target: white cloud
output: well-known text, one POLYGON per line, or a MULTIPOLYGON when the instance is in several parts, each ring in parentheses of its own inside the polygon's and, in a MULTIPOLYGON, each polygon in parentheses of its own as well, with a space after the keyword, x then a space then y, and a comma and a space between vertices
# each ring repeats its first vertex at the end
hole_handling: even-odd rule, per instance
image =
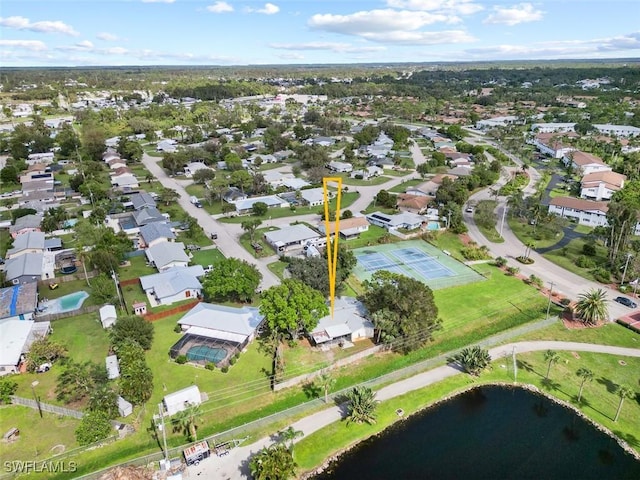
POLYGON ((175 2, 175 0, 140 0, 144 3, 161 3, 170 4, 175 2))
POLYGON ((279 58, 285 60, 304 60, 304 55, 296 53, 284 53, 276 56, 279 58))
POLYGON ((382 46, 355 46, 347 43, 331 42, 307 42, 309 43, 291 44, 269 44, 271 48, 283 50, 304 51, 314 50, 317 51, 331 51, 337 53, 363 53, 376 52, 386 50, 386 48, 382 46))
POLYGON ((270 3, 266 3, 263 8, 259 9, 255 9, 248 7, 245 8, 245 11, 249 13, 258 13, 268 15, 270 15, 278 13, 280 9, 277 5, 270 3))
POLYGON ((471 0, 387 0, 386 4, 390 7, 402 9, 421 11, 429 11, 446 12, 464 15, 470 15, 479 12, 485 8, 471 0))
POLYGON ((15 48, 24 49, 32 51, 39 51, 48 50, 44 42, 36 40, 8 40, 0 39, 0 46, 3 47, 15 48))
POLYGON ((94 46, 92 42, 87 40, 82 41, 75 44, 78 48, 85 49, 92 49, 94 46))
POLYGON ((206 7, 206 10, 213 13, 222 13, 233 12, 234 10, 233 6, 228 3, 224 1, 218 1, 211 5, 206 7))
POLYGON ((60 21, 45 21, 31 22, 28 18, 20 16, 4 17, 0 17, 0 26, 18 30, 26 30, 41 33, 58 33, 75 36, 80 35, 72 27, 60 21))
POLYGON ((504 8, 499 6, 494 7, 494 13, 491 13, 484 21, 484 23, 493 24, 504 24, 509 26, 513 26, 522 23, 537 21, 541 20, 545 12, 541 10, 536 10, 532 4, 528 3, 523 3, 504 8))
POLYGON ((126 48, 120 47, 113 47, 109 48, 97 50, 96 49, 96 53, 100 53, 110 55, 124 55, 129 53, 129 52, 126 48))
POLYGON ((119 36, 105 32, 101 32, 96 35, 97 38, 104 41, 115 41, 119 40, 119 36))

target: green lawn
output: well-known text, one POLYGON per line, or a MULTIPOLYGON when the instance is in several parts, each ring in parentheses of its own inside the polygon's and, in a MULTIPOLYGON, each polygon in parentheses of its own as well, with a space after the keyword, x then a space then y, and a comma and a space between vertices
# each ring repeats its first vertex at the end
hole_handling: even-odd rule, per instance
POLYGON ((275 227, 265 227, 263 228, 258 228, 254 234, 254 241, 252 242, 250 237, 248 233, 243 233, 240 237, 240 244, 252 255, 256 258, 265 258, 276 254, 275 250, 263 238, 264 233, 271 231, 280 230, 275 227), (252 246, 253 242, 262 246, 262 250, 256 251, 252 246))
POLYGON ((579 224, 574 227, 574 231, 577 233, 588 235, 589 234, 593 231, 593 228, 585 225, 581 225, 579 224))
POLYGON ((640 335, 637 333, 623 326, 616 323, 608 323, 600 327, 594 328, 567 329, 562 322, 558 322, 550 326, 517 338, 510 341, 537 340, 548 340, 567 341, 587 343, 594 343, 606 345, 614 345, 632 348, 640 348, 640 335))
MULTIPOLYGON (((91 296, 92 291, 91 287, 87 285, 86 279, 84 279, 67 282, 58 282, 58 287, 53 290, 45 286, 39 287, 39 299, 45 298, 50 299, 59 298, 63 296, 83 290, 91 295, 82 303, 82 307, 96 305, 97 301, 91 296)), ((79 269, 79 274, 82 275, 82 269, 79 269)), ((52 281, 53 284, 56 281, 52 281)))
MULTIPOLYGON (((582 268, 576 265, 576 258, 582 255, 582 248, 586 241, 581 239, 575 239, 562 249, 553 250, 542 255, 545 257, 545 258, 567 270, 579 275, 584 278, 596 281, 591 272, 593 268, 582 268), (562 251, 566 248, 566 256, 562 251)), ((607 249, 600 245, 596 245, 596 256, 590 257, 598 265, 606 266, 607 258, 607 249)))
MULTIPOLYGON (((580 352, 577 359, 569 352, 560 352, 561 361, 552 368, 549 382, 544 381, 546 366, 542 352, 518 355, 518 381, 522 384, 531 384, 548 394, 573 404, 590 418, 603 425, 628 442, 636 451, 640 451, 640 424, 636 421, 640 416, 640 403, 627 400, 624 405, 618 423, 612 422, 619 400, 610 390, 613 385, 629 382, 629 373, 640 370, 640 359, 626 357, 627 366, 620 365, 616 356, 580 352), (580 383, 574 372, 581 367, 590 368, 596 375, 595 381, 585 384, 583 395, 584 402, 579 405, 575 402, 580 383)), ((512 371, 501 366, 502 359, 493 363, 493 368, 475 380, 465 374, 460 374, 424 388, 400 396, 380 404, 377 410, 377 421, 375 425, 353 424, 347 426, 345 422, 335 422, 300 441, 295 448, 295 455, 301 471, 307 471, 318 466, 332 455, 383 430, 398 420, 395 410, 401 407, 408 416, 434 403, 443 397, 480 384, 512 381, 512 371)))
POLYGON ((506 219, 509 226, 518 239, 524 244, 533 243, 536 248, 546 248, 554 245, 562 239, 564 235, 563 231, 561 231, 551 238, 541 238, 537 230, 535 225, 531 225, 525 221, 524 221, 511 217, 506 219))
POLYGON ((216 248, 213 249, 201 250, 192 253, 191 263, 206 266, 210 265, 214 265, 225 258, 223 254, 216 248))
POLYGON ((157 273, 156 269, 150 266, 147 266, 147 258, 144 254, 140 256, 132 257, 128 259, 129 265, 120 268, 118 275, 121 280, 125 280, 132 279, 151 274, 157 273))
POLYGON ((185 188, 186 192, 191 196, 195 196, 200 200, 203 207, 206 212, 212 215, 222 214, 222 206, 223 204, 220 200, 216 200, 210 203, 205 200, 205 189, 204 185, 198 184, 191 184, 185 188))
POLYGON ((447 231, 433 234, 433 238, 429 241, 431 243, 441 250, 445 250, 451 253, 451 256, 461 261, 464 261, 461 251, 464 246, 458 235, 447 231))
MULTIPOLYGON (((354 249, 377 244, 380 238, 388 234, 387 230, 381 227, 374 225, 370 225, 367 231, 361 233, 358 238, 347 240, 340 240, 339 243, 347 246, 351 249, 354 249)), ((390 236, 391 241, 399 241, 399 238, 394 236, 390 236)))
POLYGON ((403 193, 405 192, 407 188, 415 186, 420 184, 424 182, 426 180, 418 179, 410 179, 412 180, 407 180, 396 186, 389 189, 388 191, 390 192, 399 193, 403 193))
POLYGON ((370 186, 381 185, 388 182, 390 179, 389 177, 381 176, 377 176, 371 179, 360 179, 352 178, 347 174, 341 174, 334 175, 343 178, 343 185, 356 186, 370 186))
MULTIPOLYGON (((252 215, 247 215, 223 218, 220 218, 219 221, 225 223, 241 223, 247 220, 258 218, 263 221, 270 218, 274 219, 279 218, 317 213, 324 207, 319 206, 315 206, 313 207, 299 207, 292 211, 290 208, 271 208, 264 217, 256 217, 252 215)), ((354 192, 342 193, 341 200, 341 209, 346 209, 358 199, 360 193, 354 192)), ((335 208, 336 199, 335 198, 330 201, 330 210, 335 208)))
MULTIPOLYGON (((504 238, 500 236, 497 228, 499 228, 497 224, 491 227, 487 227, 476 222, 476 224, 481 233, 490 241, 494 243, 504 243, 504 238)), ((491 205, 492 210, 496 208, 497 202, 493 200, 483 200, 478 203, 478 205, 482 204, 487 203, 491 205)), ((477 206, 476 209, 477 212, 477 206)), ((475 217, 475 211, 474 214, 475 217)))
POLYGON ((282 280, 286 277, 284 277, 284 272, 288 264, 287 263, 280 260, 278 260, 267 265, 270 271, 274 273, 278 278, 282 280))
MULTIPOLYGON (((81 421, 71 417, 66 417, 44 412, 41 419, 37 411, 30 408, 17 405, 13 405, 0 408, 0 430, 4 433, 14 427, 20 429, 20 434, 16 442, 3 443, 1 450, 1 459, 43 460, 65 450, 70 450, 78 446, 75 439, 75 430, 81 421)), ((28 397, 33 398, 30 391, 28 397)))

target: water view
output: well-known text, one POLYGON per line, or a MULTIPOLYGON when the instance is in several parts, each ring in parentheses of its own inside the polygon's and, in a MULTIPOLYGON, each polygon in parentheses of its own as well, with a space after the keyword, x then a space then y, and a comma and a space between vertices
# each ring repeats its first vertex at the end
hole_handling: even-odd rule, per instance
POLYGON ((458 479, 462 478, 519 479, 640 479, 640 462, 620 448, 616 442, 570 411, 541 396, 525 390, 496 387, 481 387, 473 390, 398 424, 377 437, 367 440, 343 456, 326 471, 313 478, 318 480, 385 479, 458 479))

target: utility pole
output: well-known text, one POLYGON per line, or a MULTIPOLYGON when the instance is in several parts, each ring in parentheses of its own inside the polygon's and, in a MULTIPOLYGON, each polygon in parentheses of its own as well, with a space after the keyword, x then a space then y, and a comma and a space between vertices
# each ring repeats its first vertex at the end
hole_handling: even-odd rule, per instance
POLYGON ((499 234, 502 239, 503 234, 503 230, 505 218, 506 216, 507 207, 506 204, 503 208, 501 220, 501 222, 499 234))
POLYGON ((621 286, 625 284, 624 283, 627 271, 628 265, 630 259, 633 255, 631 253, 627 253, 626 256, 626 260, 625 264, 621 281, 621 286))
POLYGON ((162 407, 162 402, 158 403, 159 412, 159 416, 160 424, 157 423, 156 415, 154 415, 154 418, 156 426, 162 433, 163 437, 163 443, 165 462, 168 462, 168 450, 166 436, 166 432, 164 420, 164 413, 162 407))
POLYGON ((549 298, 548 303, 546 314, 546 318, 548 321, 550 310, 551 302, 553 289, 555 285, 554 282, 550 282, 549 298))
POLYGON ((39 380, 36 380, 31 383, 32 392, 36 402, 40 417, 41 418, 43 418, 43 415, 40 401, 40 397, 37 396, 35 390, 35 386, 39 385, 39 380))
POLYGON ((126 307, 125 307, 123 299, 121 295, 119 284, 115 271, 112 268, 112 278, 114 282, 119 301, 120 301, 121 306, 126 312, 126 307))
POLYGON ((517 383, 517 371, 516 352, 516 348, 514 345, 512 352, 512 356, 514 375, 514 383, 517 383))

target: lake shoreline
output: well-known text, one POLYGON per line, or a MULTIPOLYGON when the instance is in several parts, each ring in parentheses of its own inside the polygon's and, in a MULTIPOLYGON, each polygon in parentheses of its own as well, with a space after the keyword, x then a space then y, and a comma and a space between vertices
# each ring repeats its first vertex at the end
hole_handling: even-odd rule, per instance
POLYGON ((531 384, 517 384, 505 382, 488 382, 478 384, 470 385, 455 391, 433 402, 423 406, 408 415, 400 417, 382 430, 374 434, 364 437, 341 449, 329 457, 319 466, 311 470, 303 472, 298 478, 301 480, 308 480, 322 473, 334 463, 340 460, 341 457, 356 447, 361 443, 373 437, 379 436, 386 432, 389 428, 396 426, 402 422, 416 415, 478 388, 491 386, 500 387, 511 389, 523 389, 542 396, 555 404, 570 410, 598 430, 611 438, 627 453, 640 462, 640 453, 631 447, 630 445, 607 428, 591 419, 578 408, 570 403, 553 396, 546 392, 531 384))

